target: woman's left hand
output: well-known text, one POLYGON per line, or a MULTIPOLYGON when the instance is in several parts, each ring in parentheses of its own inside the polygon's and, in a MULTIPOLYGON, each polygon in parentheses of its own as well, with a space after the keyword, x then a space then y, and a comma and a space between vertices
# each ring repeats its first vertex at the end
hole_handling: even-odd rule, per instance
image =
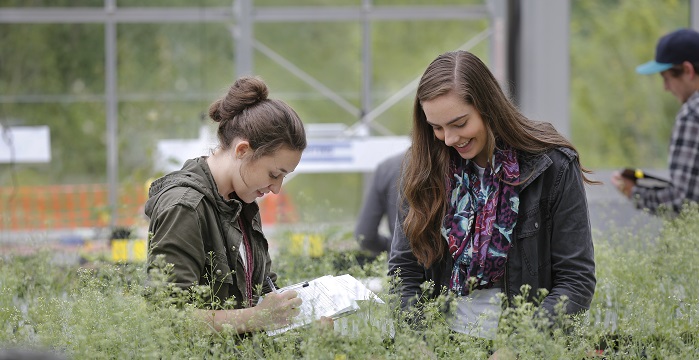
POLYGON ((315 322, 315 325, 321 330, 326 330, 331 331, 329 330, 334 330, 334 319, 330 317, 322 316, 320 319, 315 322))

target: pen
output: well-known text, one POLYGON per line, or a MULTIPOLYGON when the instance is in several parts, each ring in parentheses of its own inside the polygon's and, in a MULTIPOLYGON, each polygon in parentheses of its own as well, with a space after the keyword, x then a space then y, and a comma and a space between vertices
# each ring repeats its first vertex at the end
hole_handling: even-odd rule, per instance
POLYGON ((269 276, 268 277, 267 275, 266 280, 272 292, 277 293, 277 290, 274 284, 269 276))

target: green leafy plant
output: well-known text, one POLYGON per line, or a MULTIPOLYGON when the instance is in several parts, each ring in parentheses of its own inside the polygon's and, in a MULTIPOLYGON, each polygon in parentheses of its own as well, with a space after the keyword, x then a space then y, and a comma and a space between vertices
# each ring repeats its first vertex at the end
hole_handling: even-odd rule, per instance
MULTIPOLYGON (((699 254, 699 206, 686 206, 680 216, 666 219, 658 236, 633 235, 621 230, 595 235, 598 286, 590 310, 573 318, 554 314, 554 327, 534 302, 527 302, 528 287, 524 287, 503 312, 496 336, 492 341, 451 332, 445 320, 453 295, 446 293, 435 300, 422 301, 419 310, 407 313, 399 311, 397 293, 388 291, 400 282, 386 276, 386 255, 360 261, 360 253, 345 230, 329 228, 323 235, 327 241, 322 257, 315 257, 281 248, 273 260, 281 283, 291 283, 327 274, 350 274, 360 279, 381 279, 382 289, 376 292, 387 304, 363 304, 360 313, 336 320, 334 332, 311 325, 270 338, 264 332, 242 337, 227 329, 215 333, 194 312, 196 299, 224 308, 226 304, 213 303, 205 288, 185 292, 166 282, 172 265, 160 263, 147 279, 143 264, 114 264, 103 262, 69 265, 52 259, 54 254, 46 251, 27 256, 4 256, 0 261, 0 348, 33 348, 50 349, 75 359, 128 358, 260 358, 273 359, 306 358, 310 359, 397 358, 465 358, 486 359, 495 351, 513 353, 520 359, 560 358, 589 359, 602 357, 631 359, 654 358, 699 358, 699 287, 694 279, 699 267, 695 260, 699 254)), ((432 292, 434 284, 426 283, 422 290, 432 292)), ((534 297, 540 301, 547 293, 541 292, 534 297)))

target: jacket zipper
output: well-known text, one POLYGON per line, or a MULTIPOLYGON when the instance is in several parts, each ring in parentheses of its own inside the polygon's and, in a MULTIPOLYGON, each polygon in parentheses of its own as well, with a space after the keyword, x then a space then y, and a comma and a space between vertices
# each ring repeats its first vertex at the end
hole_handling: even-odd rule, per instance
MULTIPOLYGON (((509 289, 509 257, 508 259, 505 263, 504 282, 504 290, 506 295, 507 303, 507 307, 511 306, 511 301, 509 289)), ((514 250, 516 246, 516 236, 513 236, 514 241, 513 239, 512 246, 510 252, 514 250)), ((514 235, 516 234, 511 234, 514 235)))
POLYGON ((508 308, 511 304, 511 302, 509 288, 509 270, 508 272, 509 266, 509 261, 506 261, 505 265, 504 286, 504 290, 506 294, 507 304, 508 308))

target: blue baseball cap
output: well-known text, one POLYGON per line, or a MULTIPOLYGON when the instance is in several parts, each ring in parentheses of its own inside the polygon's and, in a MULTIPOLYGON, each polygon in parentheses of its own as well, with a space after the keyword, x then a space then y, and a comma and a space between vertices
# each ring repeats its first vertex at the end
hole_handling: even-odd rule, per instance
POLYGON ((691 29, 680 29, 660 37, 656 47, 655 59, 636 67, 636 72, 640 74, 655 74, 670 69, 673 65, 680 64, 686 61, 693 63, 699 63, 699 32, 691 29))

